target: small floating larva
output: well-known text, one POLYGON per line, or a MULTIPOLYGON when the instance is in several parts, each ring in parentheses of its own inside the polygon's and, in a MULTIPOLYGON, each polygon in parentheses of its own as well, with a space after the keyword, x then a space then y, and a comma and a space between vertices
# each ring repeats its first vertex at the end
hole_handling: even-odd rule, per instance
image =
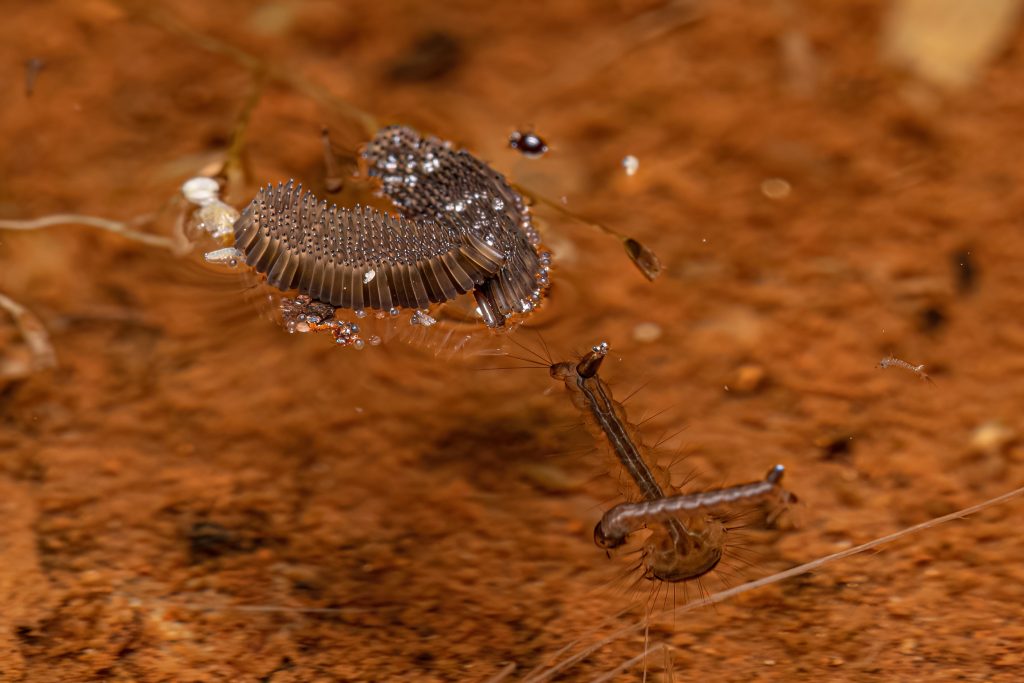
POLYGON ((915 373, 922 379, 934 385, 934 381, 929 375, 924 372, 924 363, 917 366, 895 357, 890 355, 879 362, 878 367, 885 369, 892 367, 900 367, 915 373))

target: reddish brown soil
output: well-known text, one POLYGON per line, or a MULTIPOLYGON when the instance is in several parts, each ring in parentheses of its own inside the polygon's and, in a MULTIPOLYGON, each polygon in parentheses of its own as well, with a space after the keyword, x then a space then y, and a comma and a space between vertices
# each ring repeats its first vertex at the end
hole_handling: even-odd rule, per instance
MULTIPOLYGON (((409 123, 465 144, 528 187, 641 237, 667 265, 654 285, 639 277, 614 241, 549 214, 545 228, 559 265, 542 335, 559 357, 607 338, 616 350, 606 373, 620 395, 649 382, 628 405, 635 418, 667 409, 644 425, 651 438, 689 426, 664 448, 692 456, 676 469, 704 486, 751 480, 779 461, 803 504, 779 531, 751 530, 725 569, 703 581, 706 591, 785 568, 994 496, 1024 482, 1024 452, 1016 445, 971 450, 973 430, 992 422, 1019 431, 1024 390, 1024 292, 1023 37, 960 95, 932 95, 877 59, 882 0, 807 3, 800 24, 814 50, 816 81, 803 82, 780 56, 786 16, 774 2, 717 2, 667 33, 658 1, 564 2, 542 10, 523 3, 326 2, 182 2, 167 9, 194 33, 157 25, 109 0, 71 0, 5 6, 0 65, 6 95, 0 114, 0 218, 70 211, 126 219, 158 209, 184 180, 220 154, 252 85, 248 73, 227 55, 202 49, 203 33, 236 44, 390 121, 409 123), (510 129, 533 123, 555 147, 549 158, 530 162, 503 148, 510 129), (935 387, 902 370, 874 367, 889 352, 929 367, 935 387), (22 63, 32 56, 46 61, 31 98, 24 95, 22 63), (736 375, 745 363, 765 371, 765 385, 744 393, 736 375), (789 196, 770 200, 760 185, 775 176, 791 184, 789 196), (641 322, 660 325, 661 338, 643 343, 634 334, 641 322), (627 179, 618 163, 628 153, 640 158, 640 173, 627 179), (432 30, 442 37, 417 54, 410 47, 432 30), (965 257, 976 278, 962 281, 965 257)), ((333 348, 326 339, 289 336, 251 313, 235 280, 210 275, 166 253, 81 227, 0 235, 0 290, 37 312, 54 338, 60 368, 0 384, 0 681, 214 681, 485 680, 514 663, 513 681, 639 619, 622 559, 609 561, 591 542, 591 527, 617 491, 604 459, 585 455, 591 441, 562 391, 541 371, 477 372, 488 361, 446 361, 402 344, 357 353, 333 348)), ((655 624, 649 643, 669 643, 674 680, 1019 680, 1024 672, 1022 503, 1013 502, 794 579, 655 624)), ((323 179, 318 133, 323 122, 351 137, 339 114, 273 81, 254 112, 247 153, 254 183, 296 176, 319 190, 323 179)), ((564 670, 562 680, 591 680, 643 652, 643 632, 633 632, 564 670)), ((670 680, 661 650, 647 664, 654 680, 670 680)), ((4 318, 4 355, 23 353, 4 318)), ((640 680, 641 664, 618 677, 640 680)))

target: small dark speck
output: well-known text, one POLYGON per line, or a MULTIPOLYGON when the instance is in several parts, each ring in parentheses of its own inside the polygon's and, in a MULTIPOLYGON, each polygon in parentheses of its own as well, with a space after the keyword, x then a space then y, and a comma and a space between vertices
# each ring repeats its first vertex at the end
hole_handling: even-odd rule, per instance
POLYGON ((938 306, 928 306, 920 311, 919 316, 919 327, 922 332, 935 332, 942 328, 947 322, 947 317, 944 311, 938 306))
POLYGON ((458 40, 450 34, 440 31, 431 31, 416 38, 412 45, 391 63, 386 72, 391 80, 401 82, 418 82, 435 80, 447 75, 457 67, 462 60, 463 50, 458 40))
POLYGON ((829 461, 838 459, 847 456, 852 452, 853 440, 853 436, 848 434, 837 434, 816 439, 815 444, 821 450, 822 458, 829 461))
POLYGON ((955 251, 951 256, 951 259, 957 291, 961 294, 969 294, 977 288, 978 271, 970 250, 965 250, 955 251))
POLYGON ((221 556, 238 550, 239 546, 238 540, 235 534, 219 524, 208 522, 197 522, 191 526, 187 535, 190 553, 193 562, 199 562, 221 556))
POLYGON ((34 93, 36 81, 39 74, 46 64, 42 59, 36 57, 32 57, 25 62, 25 91, 26 97, 31 97, 34 93))

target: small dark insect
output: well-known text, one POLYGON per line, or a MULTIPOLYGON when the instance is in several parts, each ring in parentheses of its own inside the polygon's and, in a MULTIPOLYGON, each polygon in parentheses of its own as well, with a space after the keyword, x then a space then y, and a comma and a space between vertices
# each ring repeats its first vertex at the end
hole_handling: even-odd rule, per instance
POLYGON ((540 158, 548 151, 548 147, 544 140, 534 133, 530 132, 522 132, 517 130, 512 133, 509 138, 509 147, 518 151, 524 156, 528 158, 540 158))

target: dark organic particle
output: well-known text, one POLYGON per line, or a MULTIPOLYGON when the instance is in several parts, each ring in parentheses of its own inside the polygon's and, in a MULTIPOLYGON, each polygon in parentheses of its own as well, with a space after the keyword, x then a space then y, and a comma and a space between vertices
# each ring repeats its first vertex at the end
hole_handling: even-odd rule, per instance
POLYGON ((624 238, 623 243, 626 252, 629 257, 645 277, 650 281, 654 281, 660 273, 661 269, 661 264, 655 253, 638 241, 632 238, 624 238))
POLYGON ((318 199, 291 182, 262 188, 234 225, 236 244, 249 266, 266 275, 269 283, 283 290, 295 289, 319 302, 357 311, 367 309, 424 308, 472 291, 485 324, 492 327, 504 326, 507 315, 527 313, 537 306, 548 283, 549 255, 539 251, 539 240, 522 197, 509 186, 504 177, 464 150, 453 151, 448 143, 432 138, 423 138, 407 127, 383 128, 362 152, 371 176, 381 179, 383 192, 394 202, 402 216, 394 216, 369 207, 340 208, 318 199))
POLYGON ((965 249, 954 252, 951 257, 951 260, 954 271, 957 290, 961 294, 968 294, 974 291, 977 285, 978 270, 975 264, 970 250, 965 249))
POLYGON ((921 331, 930 333, 936 332, 945 326, 948 321, 947 316, 941 305, 935 305, 927 306, 920 311, 919 316, 919 327, 921 331))
POLYGON ((436 80, 446 75, 455 69, 462 60, 463 51, 457 39, 448 33, 433 30, 418 37, 408 50, 392 63, 388 69, 388 76, 391 80, 399 82, 418 82, 436 80))
POLYGON ((528 158, 538 158, 544 155, 549 149, 544 140, 534 133, 515 131, 509 136, 509 147, 520 152, 524 156, 528 158))

